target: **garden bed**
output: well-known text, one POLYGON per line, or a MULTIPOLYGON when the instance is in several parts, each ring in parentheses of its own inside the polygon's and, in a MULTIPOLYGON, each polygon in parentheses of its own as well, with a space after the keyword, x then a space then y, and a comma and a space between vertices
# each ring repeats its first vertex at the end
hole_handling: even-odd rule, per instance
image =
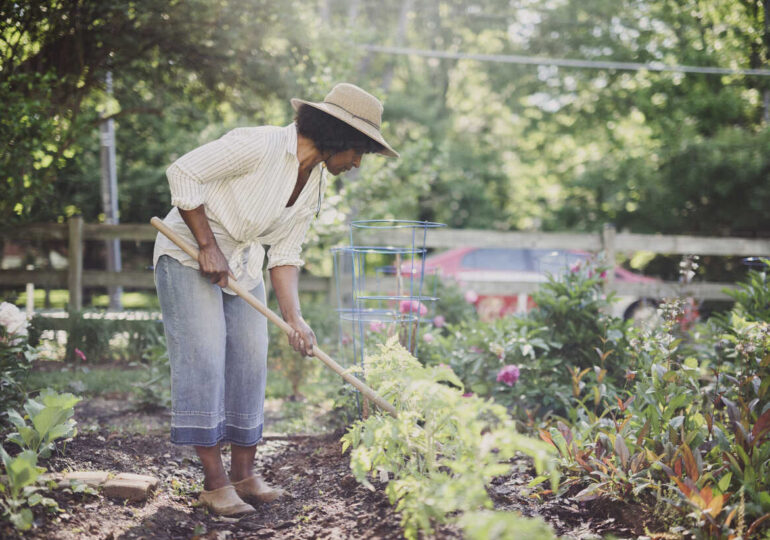
MULTIPOLYGON (((100 470, 154 475, 161 480, 158 490, 147 502, 126 503, 97 495, 73 495, 59 491, 52 494, 64 512, 56 516, 38 516, 36 528, 23 534, 23 538, 190 538, 196 535, 203 538, 401 538, 400 517, 387 500, 382 485, 375 482, 376 491, 370 491, 358 484, 350 472, 348 456, 340 453, 340 432, 311 435, 268 434, 259 448, 257 467, 270 482, 288 489, 292 496, 286 501, 259 506, 256 514, 238 520, 214 517, 195 503, 203 474, 191 448, 171 445, 167 434, 168 416, 165 410, 150 412, 133 409, 125 399, 108 399, 101 397, 79 403, 75 416, 83 432, 67 444, 65 453, 51 458, 47 464, 50 470, 100 470), (149 426, 143 430, 131 429, 140 424, 149 426)), ((543 501, 522 496, 520 492, 533 477, 530 460, 523 458, 516 462, 511 475, 496 479, 489 489, 496 507, 530 516, 542 516, 558 533, 570 538, 597 538, 610 532, 621 538, 636 537, 643 532, 644 523, 637 508, 624 508, 617 504, 603 505, 596 501, 586 504, 554 499, 543 501)), ((443 525, 436 533, 439 538, 460 538, 459 529, 443 525)), ((10 539, 19 535, 5 523, 0 536, 10 539)))

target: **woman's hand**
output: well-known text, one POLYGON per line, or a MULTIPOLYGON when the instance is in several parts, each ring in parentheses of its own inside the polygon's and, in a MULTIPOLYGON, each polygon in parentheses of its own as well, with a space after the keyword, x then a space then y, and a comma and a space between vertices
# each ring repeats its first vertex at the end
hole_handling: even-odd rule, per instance
POLYGON ((314 333, 310 327, 302 317, 286 322, 292 327, 292 332, 288 336, 290 345, 298 352, 306 356, 313 356, 313 346, 317 344, 316 338, 314 333))
POLYGON ((228 265, 228 261, 217 244, 214 242, 199 249, 199 254, 198 261, 201 273, 214 284, 216 284, 223 288, 227 287, 228 283, 228 277, 231 273, 228 265))

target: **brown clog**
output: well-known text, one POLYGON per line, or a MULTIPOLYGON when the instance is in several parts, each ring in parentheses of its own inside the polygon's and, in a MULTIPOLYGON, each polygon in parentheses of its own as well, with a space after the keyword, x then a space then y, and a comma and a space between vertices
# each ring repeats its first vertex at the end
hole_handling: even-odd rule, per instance
POLYGON ((232 483, 238 495, 243 499, 251 502, 255 501, 263 503, 268 503, 273 501, 286 495, 286 491, 282 489, 269 486, 261 477, 255 475, 237 482, 232 483))
POLYGON ((238 495, 233 485, 228 485, 214 490, 206 490, 202 491, 199 497, 199 501, 214 513, 223 516, 234 516, 257 512, 254 507, 244 502, 238 495))

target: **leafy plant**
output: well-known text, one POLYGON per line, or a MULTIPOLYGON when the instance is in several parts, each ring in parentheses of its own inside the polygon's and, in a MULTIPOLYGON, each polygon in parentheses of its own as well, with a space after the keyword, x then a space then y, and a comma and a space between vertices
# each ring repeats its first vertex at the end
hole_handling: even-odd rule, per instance
POLYGON ((72 417, 74 413, 74 407, 81 399, 69 393, 59 394, 47 388, 35 399, 28 399, 24 406, 25 413, 24 417, 15 410, 8 411, 8 418, 18 431, 8 435, 7 440, 16 444, 23 450, 31 450, 37 455, 44 458, 49 457, 54 448, 56 440, 74 437, 76 433, 76 422, 72 417))
POLYGON ((0 504, 3 509, 3 517, 8 519, 19 530, 29 530, 32 526, 34 517, 30 507, 42 505, 52 508, 58 508, 57 502, 38 493, 39 489, 35 484, 40 474, 46 470, 36 465, 38 456, 34 451, 26 450, 11 458, 4 448, 0 445, 0 456, 6 473, 5 482, 0 483, 0 504))
POLYGON ((26 395, 23 382, 32 362, 35 357, 34 349, 29 346, 26 317, 16 306, 4 301, 0 306, 0 410, 4 411, 9 408, 18 406, 24 399, 26 395))
MULTIPOLYGON (((463 397, 462 382, 447 366, 424 367, 397 343, 395 337, 380 347, 379 353, 366 358, 367 382, 398 409, 398 417, 374 415, 353 425, 343 439, 343 450, 351 448, 351 468, 358 481, 371 488, 370 475, 387 482, 386 492, 391 502, 402 515, 405 537, 416 538, 420 533, 430 534, 435 523, 459 519, 463 512, 493 507, 485 487, 492 478, 508 471, 507 461, 520 451, 534 458, 536 469, 550 477, 555 486, 558 478, 549 466, 551 455, 545 444, 517 433, 512 420, 502 406, 473 397, 463 397)), ((539 538, 552 538, 550 530, 542 528, 539 538)))

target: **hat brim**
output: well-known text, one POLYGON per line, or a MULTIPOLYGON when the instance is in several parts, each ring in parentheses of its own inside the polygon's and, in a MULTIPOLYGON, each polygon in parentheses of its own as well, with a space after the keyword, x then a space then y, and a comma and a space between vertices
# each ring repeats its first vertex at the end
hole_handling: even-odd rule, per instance
POLYGON ((391 157, 400 157, 398 153, 387 143, 379 130, 374 126, 348 112, 341 108, 333 106, 323 102, 312 102, 295 98, 291 98, 291 104, 295 111, 299 109, 300 105, 308 105, 324 112, 348 124, 383 146, 383 150, 378 153, 391 157))

